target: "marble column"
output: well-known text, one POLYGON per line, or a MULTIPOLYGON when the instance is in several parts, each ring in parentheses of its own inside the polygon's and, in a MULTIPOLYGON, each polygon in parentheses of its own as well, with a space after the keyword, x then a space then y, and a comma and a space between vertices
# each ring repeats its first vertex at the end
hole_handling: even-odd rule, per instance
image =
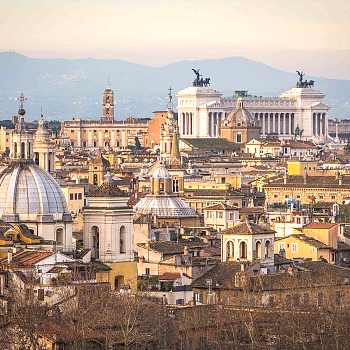
POLYGON ((289 121, 288 119, 289 124, 288 128, 290 136, 292 133, 292 114, 289 114, 289 121))
POLYGON ((281 118, 281 114, 277 114, 277 119, 278 117, 277 121, 278 123, 277 128, 277 132, 279 136, 281 132, 281 124, 280 122, 281 118))
POLYGON ((265 135, 265 115, 263 114, 261 114, 262 120, 262 135, 265 135))

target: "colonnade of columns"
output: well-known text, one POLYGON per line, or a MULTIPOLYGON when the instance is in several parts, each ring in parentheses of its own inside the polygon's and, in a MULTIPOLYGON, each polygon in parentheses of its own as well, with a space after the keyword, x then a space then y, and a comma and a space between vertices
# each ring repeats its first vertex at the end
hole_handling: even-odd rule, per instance
POLYGON ((181 113, 181 119, 180 117, 182 135, 194 135, 194 113, 192 112, 188 112, 184 113, 181 113))
POLYGON ((207 131, 208 129, 208 135, 211 137, 220 137, 220 133, 222 118, 222 112, 209 112, 208 115, 208 126, 207 131))
POLYGON ((276 133, 280 135, 292 135, 296 126, 295 123, 295 118, 294 113, 255 113, 255 117, 258 121, 259 125, 261 128, 260 134, 265 135, 272 133, 276 133))
POLYGON ((313 113, 313 135, 316 137, 324 137, 328 134, 327 129, 326 113, 313 113))
POLYGON ((55 151, 43 152, 38 151, 37 153, 36 151, 34 156, 37 164, 38 165, 48 172, 54 172, 55 170, 55 151))

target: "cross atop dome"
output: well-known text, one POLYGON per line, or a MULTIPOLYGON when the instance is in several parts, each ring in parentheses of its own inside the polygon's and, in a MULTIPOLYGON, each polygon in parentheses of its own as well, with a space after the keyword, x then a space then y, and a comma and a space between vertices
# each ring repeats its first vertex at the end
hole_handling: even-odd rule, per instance
POLYGON ((170 85, 170 88, 167 90, 169 91, 168 95, 169 101, 167 105, 168 110, 169 109, 173 109, 174 106, 172 102, 172 90, 173 90, 170 85))
POLYGON ((23 95, 25 94, 21 93, 20 97, 16 98, 16 100, 19 100, 21 102, 20 107, 18 113, 19 115, 23 116, 25 113, 25 111, 23 107, 23 102, 28 99, 23 95))

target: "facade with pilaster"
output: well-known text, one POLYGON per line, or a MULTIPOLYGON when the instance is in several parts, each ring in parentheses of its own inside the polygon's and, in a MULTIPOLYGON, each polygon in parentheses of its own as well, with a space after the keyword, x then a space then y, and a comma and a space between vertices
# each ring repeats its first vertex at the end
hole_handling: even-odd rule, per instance
POLYGON ((118 121, 114 120, 114 92, 108 88, 103 92, 102 111, 102 119, 83 119, 79 118, 69 121, 65 121, 62 123, 61 130, 62 137, 69 141, 71 147, 79 149, 92 149, 108 147, 117 148, 124 148, 130 145, 134 145, 136 135, 141 142, 143 137, 148 131, 147 120, 142 120, 138 118, 128 118, 124 121, 118 121))
MULTIPOLYGON (((277 133, 279 137, 289 139, 294 137, 294 130, 298 127, 303 130, 302 138, 309 140, 311 139, 316 142, 323 143, 329 139, 328 132, 328 110, 331 108, 323 103, 325 95, 311 88, 294 88, 283 93, 278 98, 266 98, 249 96, 246 91, 243 96, 244 106, 254 117, 261 129, 260 136, 265 138, 268 134, 277 133)), ((178 115, 180 135, 184 138, 212 138, 221 136, 221 128, 227 115, 236 108, 238 97, 222 97, 221 93, 209 87, 192 86, 178 92, 178 115)))

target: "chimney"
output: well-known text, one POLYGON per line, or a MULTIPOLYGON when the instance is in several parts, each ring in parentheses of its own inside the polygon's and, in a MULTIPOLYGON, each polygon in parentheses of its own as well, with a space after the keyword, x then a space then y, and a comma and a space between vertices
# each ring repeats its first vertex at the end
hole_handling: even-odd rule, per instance
POLYGON ((12 249, 9 249, 8 252, 7 256, 8 262, 8 264, 11 264, 12 262, 13 253, 12 249))

